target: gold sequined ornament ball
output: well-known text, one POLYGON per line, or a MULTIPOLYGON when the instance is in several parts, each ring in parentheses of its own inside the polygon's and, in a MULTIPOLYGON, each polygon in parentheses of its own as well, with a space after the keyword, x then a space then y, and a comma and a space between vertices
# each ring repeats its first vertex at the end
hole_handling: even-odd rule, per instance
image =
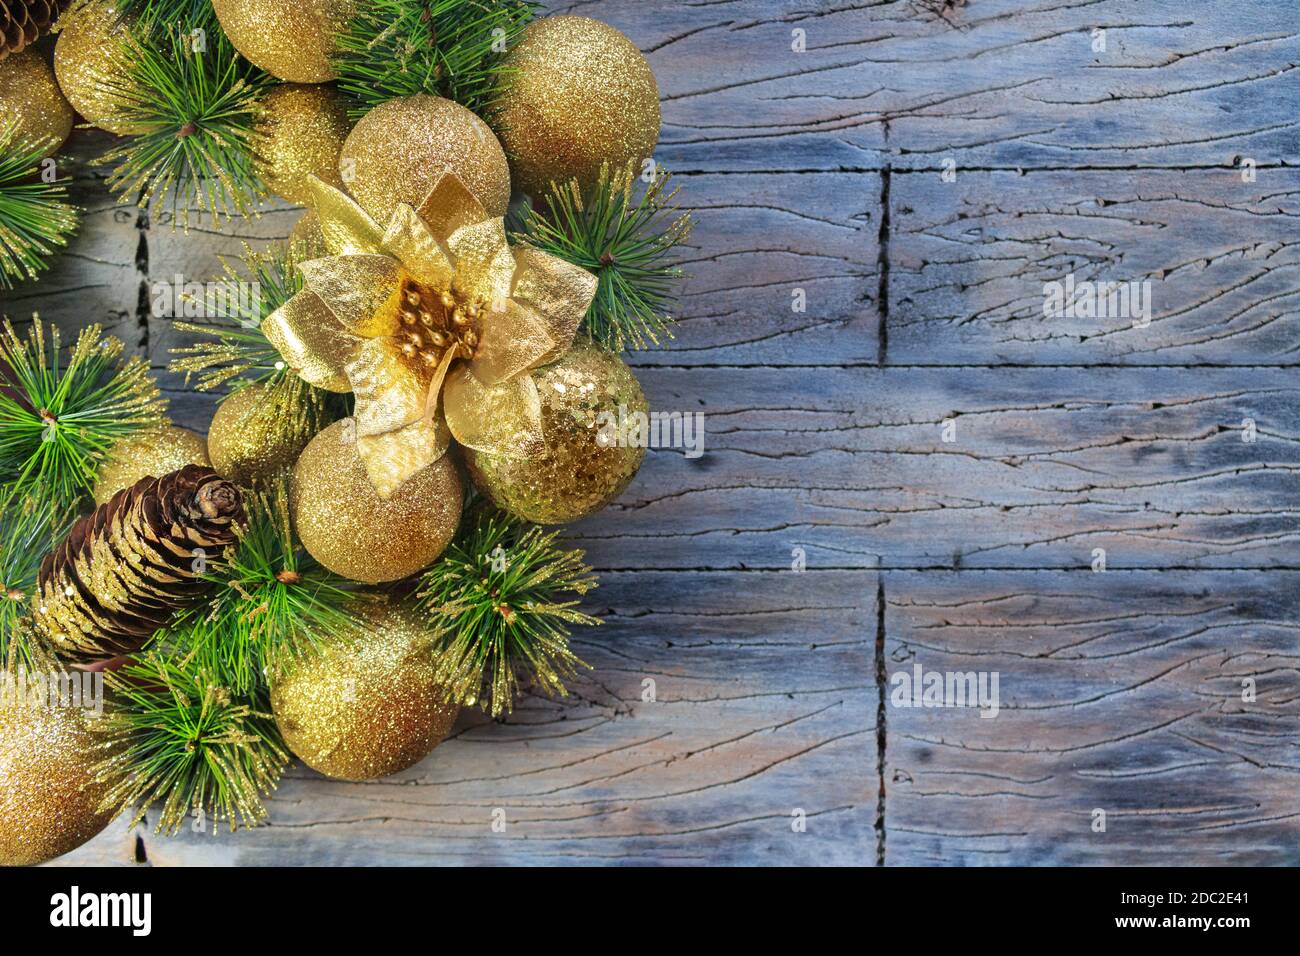
POLYGON ((473 112, 450 100, 424 93, 382 102, 359 120, 347 139, 339 157, 341 177, 356 201, 379 223, 388 223, 399 203, 406 202, 418 210, 434 186, 448 170, 456 174, 483 205, 489 216, 504 216, 509 204, 511 187, 509 169, 504 151, 492 130, 473 112))
POLYGON ((206 466, 210 465, 206 440, 195 432, 172 425, 163 425, 115 442, 98 470, 94 487, 94 500, 97 505, 108 501, 117 491, 130 486, 145 476, 161 477, 190 464, 206 466))
POLYGON ((625 490, 640 466, 645 450, 632 427, 625 430, 619 424, 648 411, 648 404, 634 375, 618 356, 597 346, 583 343, 565 354, 560 360, 533 373, 540 400, 546 452, 537 457, 511 458, 489 455, 466 448, 461 450, 475 485, 500 508, 536 524, 557 524, 575 521, 599 511, 625 490))
POLYGON ((0 866, 36 865, 74 850, 101 832, 114 814, 97 810, 108 789, 94 780, 90 770, 105 754, 102 736, 95 732, 85 708, 74 706, 49 706, 47 695, 45 703, 20 702, 11 696, 0 703, 0 866))
POLYGON ((249 61, 279 79, 296 83, 322 83, 336 78, 330 60, 337 36, 355 12, 356 0, 213 0, 212 5, 221 26, 236 49, 249 61))
POLYGON ((55 49, 54 69, 63 94, 80 115, 94 126, 119 135, 134 135, 145 131, 143 126, 121 119, 122 97, 110 84, 122 84, 126 76, 126 66, 129 61, 128 28, 116 6, 105 0, 93 0, 64 18, 55 49))
POLYGON ((310 767, 327 776, 345 780, 368 780, 398 772, 420 762, 450 733, 459 709, 445 700, 445 694, 434 678, 434 631, 413 612, 397 605, 380 604, 369 607, 357 605, 362 623, 355 631, 331 636, 316 651, 296 660, 272 686, 271 701, 275 718, 288 747, 310 767))
POLYGON ((66 140, 73 126, 74 111, 59 89, 52 68, 40 54, 31 49, 0 60, 0 127, 9 122, 17 122, 17 142, 46 145, 45 156, 54 153, 66 140))
POLYGON ((604 163, 615 169, 650 158, 659 136, 661 120, 658 86, 648 61, 627 37, 609 25, 583 16, 551 16, 530 23, 504 61, 499 131, 510 162, 515 187, 536 197, 548 191, 551 182, 564 183, 576 177, 584 187, 595 182, 604 163))
POLYGON ((300 205, 308 204, 311 194, 306 180, 310 174, 341 189, 343 185, 338 172, 338 155, 351 128, 342 94, 330 86, 285 84, 270 91, 259 104, 253 129, 254 169, 270 191, 286 201, 300 205))
POLYGON ((242 388, 226 397, 219 405, 209 429, 207 447, 212 466, 221 476, 241 486, 249 486, 268 480, 281 471, 292 467, 312 436, 297 420, 276 403, 269 400, 267 385, 255 384, 242 388))
POLYGON ((463 505, 463 488, 452 457, 446 455, 409 478, 387 499, 379 499, 355 445, 355 423, 349 418, 327 427, 309 443, 295 466, 291 486, 291 511, 295 529, 305 549, 323 566, 347 578, 371 584, 400 580, 430 565, 449 544, 457 528, 463 505))
POLYGON ((314 212, 308 209, 298 220, 291 229, 287 240, 290 246, 296 249, 299 255, 299 262, 328 254, 319 220, 314 212))

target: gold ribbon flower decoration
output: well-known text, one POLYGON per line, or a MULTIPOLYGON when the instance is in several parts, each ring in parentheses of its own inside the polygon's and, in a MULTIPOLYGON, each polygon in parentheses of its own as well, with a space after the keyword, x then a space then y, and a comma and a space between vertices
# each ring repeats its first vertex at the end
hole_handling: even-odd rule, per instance
POLYGON ((311 384, 334 391, 355 393, 355 443, 379 497, 388 498, 407 478, 441 458, 453 438, 467 447, 496 455, 529 458, 544 451, 539 395, 530 371, 555 360, 568 350, 595 294, 597 281, 588 271, 536 249, 509 246, 503 218, 492 218, 456 174, 446 173, 417 208, 401 203, 384 230, 347 194, 313 178, 314 203, 329 256, 300 263, 305 287, 261 324, 263 332, 297 374, 311 384))

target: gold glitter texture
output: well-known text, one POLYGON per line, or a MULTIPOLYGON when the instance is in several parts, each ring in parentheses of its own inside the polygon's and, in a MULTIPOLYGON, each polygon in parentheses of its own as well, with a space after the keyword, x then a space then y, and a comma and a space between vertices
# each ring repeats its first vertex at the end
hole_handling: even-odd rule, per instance
POLYGON ((91 770, 104 755, 102 737, 92 729, 91 720, 82 707, 33 705, 10 698, 0 705, 0 865, 32 865, 47 861, 79 847, 106 828, 114 813, 97 811, 108 786, 94 782, 91 770))
POLYGON ((335 74, 329 61, 337 35, 354 13, 356 0, 213 0, 213 7, 221 26, 236 49, 249 61, 281 80, 296 83, 320 83, 335 79, 335 74))
POLYGON ((354 632, 333 636, 324 642, 319 651, 297 660, 271 690, 273 713, 287 745, 308 766, 330 777, 347 780, 368 780, 398 772, 419 762, 450 733, 459 709, 447 701, 434 676, 434 631, 411 611, 397 605, 358 606, 363 624, 354 632))
POLYGON ((117 491, 129 487, 145 476, 160 477, 190 464, 206 466, 210 465, 205 438, 191 431, 170 424, 146 430, 132 437, 120 440, 112 446, 98 471, 94 488, 94 497, 96 505, 106 503, 117 491))
POLYGON ((370 584, 399 580, 429 565, 440 555, 454 535, 462 509, 463 489, 453 460, 447 455, 410 477, 388 499, 379 499, 357 451, 354 420, 347 419, 333 424, 316 436, 303 452, 294 469, 291 490, 291 510, 295 528, 305 549, 322 565, 340 575, 370 584))
POLYGON ((658 89, 653 72, 643 55, 626 36, 607 24, 580 16, 551 16, 532 22, 507 56, 499 128, 510 163, 515 187, 534 196, 547 192, 551 182, 562 183, 576 177, 584 187, 596 182, 603 162, 616 169, 649 158, 658 141, 661 119, 658 89))
POLYGON ((333 87, 293 84, 286 84, 272 90, 259 104, 252 137, 255 159, 255 170, 270 191, 288 202, 305 206, 312 196, 306 177, 313 175, 338 187, 343 186, 338 171, 338 156, 351 127, 343 97, 333 87))
POLYGON ((363 208, 380 223, 388 223, 400 203, 406 202, 423 215, 422 204, 446 172, 455 173, 493 218, 505 216, 511 191, 508 163, 500 143, 489 127, 471 111, 449 100, 425 93, 384 102, 364 115, 347 138, 340 156, 340 170, 346 185, 363 208))
POLYGON ((120 99, 107 84, 123 82, 127 55, 127 28, 114 4, 101 0, 93 0, 64 18, 55 49, 54 68, 61 91, 78 113, 94 126, 121 135, 134 135, 145 131, 139 124, 133 125, 116 117, 122 108, 120 99))
POLYGON ((249 385, 226 397, 218 407, 209 429, 207 449, 213 468, 223 477, 246 488, 272 478, 277 472, 291 467, 312 436, 297 425, 292 416, 286 415, 281 404, 269 399, 266 385, 249 385))
POLYGON ((524 519, 539 524, 567 523, 594 514, 616 498, 630 484, 644 456, 644 447, 622 447, 617 443, 601 443, 604 411, 616 417, 648 412, 648 405, 634 374, 615 354, 588 343, 574 348, 557 362, 532 373, 539 393, 546 453, 534 458, 506 458, 464 449, 464 457, 475 485, 500 507, 524 519))
POLYGON ((17 121, 17 140, 33 145, 48 144, 45 152, 47 156, 56 151, 68 137, 73 126, 74 112, 58 87, 52 68, 36 51, 28 50, 0 60, 0 125, 17 121))

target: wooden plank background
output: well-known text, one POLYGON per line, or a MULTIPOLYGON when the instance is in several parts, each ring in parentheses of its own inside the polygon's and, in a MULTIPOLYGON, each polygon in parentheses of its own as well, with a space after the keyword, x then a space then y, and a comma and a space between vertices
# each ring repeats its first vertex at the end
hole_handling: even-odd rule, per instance
MULTIPOLYGON (((1300 43, 1292 4, 1163 0, 896 0, 863 4, 808 0, 587 0, 554 7, 611 21, 646 50, 660 80, 665 118, 658 159, 676 172, 700 219, 676 343, 631 358, 654 408, 706 413, 706 455, 651 451, 636 482, 612 509, 568 531, 604 574, 589 606, 609 622, 577 638, 594 671, 565 701, 530 698, 502 724, 466 714, 453 737, 417 768, 378 783, 346 785, 293 769, 258 832, 165 839, 118 825, 61 863, 801 863, 902 864, 1300 862, 1300 645, 1295 480, 1300 464, 1297 145, 1300 43), (1043 284, 1066 276, 1151 282, 1153 322, 1042 318, 1043 284), (925 671, 998 673, 1000 712, 899 706, 891 696, 896 674, 925 671)), ((101 320, 161 371, 174 338, 140 298, 151 281, 212 276, 220 255, 286 235, 298 213, 276 206, 258 220, 183 235, 107 197, 92 158, 108 139, 81 130, 72 149, 85 229, 50 277, 4 298, 6 313, 41 312, 69 328, 101 320)), ((164 375, 177 418, 202 429, 213 405, 164 375)))

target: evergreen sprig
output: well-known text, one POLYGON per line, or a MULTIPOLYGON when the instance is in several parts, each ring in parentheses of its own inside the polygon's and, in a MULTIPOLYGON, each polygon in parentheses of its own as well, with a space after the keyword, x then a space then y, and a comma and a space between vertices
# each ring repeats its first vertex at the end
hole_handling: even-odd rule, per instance
POLYGON ((0 511, 0 669, 17 665, 32 671, 36 669, 36 658, 47 656, 49 651, 28 625, 26 617, 31 596, 35 592, 39 568, 44 558, 62 538, 73 520, 71 509, 61 509, 48 499, 38 495, 18 497, 0 489, 0 500, 8 502, 0 511))
POLYGON ((218 587, 208 610, 194 613, 183 626, 189 628, 181 642, 190 646, 180 650, 239 694, 250 694, 292 659, 318 644, 321 637, 353 627, 357 619, 348 609, 355 604, 357 585, 323 568, 306 553, 292 533, 286 480, 280 479, 266 490, 245 495, 248 522, 230 556, 210 569, 207 579, 218 587))
POLYGON ((187 383, 192 375, 197 375, 196 387, 202 391, 214 390, 239 376, 253 382, 274 383, 292 374, 261 330, 261 322, 303 288, 303 278, 297 267, 299 262, 310 257, 310 251, 295 243, 271 245, 266 251, 256 251, 246 244, 241 258, 223 260, 224 275, 207 297, 205 311, 219 320, 211 325, 178 320, 175 324, 177 330, 202 337, 197 344, 173 348, 169 371, 185 373, 187 383))
POLYGON ((49 266, 49 257, 58 249, 66 246, 79 224, 77 212, 67 201, 66 179, 48 181, 39 175, 49 144, 18 139, 18 124, 16 118, 0 125, 0 288, 12 288, 17 282, 34 278, 49 266))
POLYGON ((61 353, 59 330, 35 320, 25 341, 6 318, 0 329, 0 481, 8 483, 8 493, 0 502, 3 506, 19 495, 37 494, 58 508, 71 507, 93 488, 97 466, 115 441, 162 422, 165 403, 142 358, 122 359, 123 345, 119 339, 102 336, 101 326, 92 325, 82 330, 66 359, 61 353))
POLYGON ((191 205, 211 215, 217 224, 238 215, 251 215, 267 194, 255 171, 250 140, 257 100, 271 84, 270 77, 241 57, 220 28, 202 29, 197 35, 193 29, 147 17, 136 23, 128 40, 124 75, 106 83, 120 103, 119 119, 142 132, 101 158, 101 162, 115 166, 107 181, 112 192, 138 199, 140 206, 148 206, 156 196, 169 194, 174 223, 188 229, 191 205))
POLYGON ((201 665, 150 650, 104 678, 113 702, 103 729, 110 754, 95 767, 96 778, 109 783, 102 809, 127 813, 135 807, 132 824, 142 821, 150 806, 161 805, 156 831, 175 835, 189 819, 200 818, 216 832, 218 823, 225 819, 232 832, 238 825, 255 826, 265 819, 266 811, 261 798, 274 790, 290 757, 277 728, 264 689, 250 696, 239 696, 201 665))
POLYGON ((340 88, 356 102, 352 118, 358 118, 380 103, 396 97, 428 93, 448 98, 483 116, 491 115, 504 70, 501 55, 542 6, 531 0, 370 0, 362 5, 338 38, 335 65, 340 88))
POLYGON ((589 270, 599 278, 597 292, 582 327, 590 338, 615 351, 659 344, 660 336, 671 338, 671 312, 683 274, 675 249, 688 240, 695 223, 691 215, 672 208, 678 189, 668 189, 672 175, 660 169, 654 181, 637 196, 632 166, 613 172, 606 165, 595 184, 584 191, 576 180, 555 186, 544 199, 544 209, 528 208, 517 224, 516 239, 589 270))
POLYGON ((480 699, 493 717, 510 711, 521 684, 531 679, 546 693, 565 696, 565 683, 586 665, 570 650, 568 624, 600 624, 600 620, 575 609, 579 602, 564 595, 583 596, 598 585, 580 550, 564 550, 556 546, 557 534, 483 509, 435 565, 421 576, 418 605, 439 631, 440 641, 436 663, 437 678, 459 704, 471 705, 480 699))

